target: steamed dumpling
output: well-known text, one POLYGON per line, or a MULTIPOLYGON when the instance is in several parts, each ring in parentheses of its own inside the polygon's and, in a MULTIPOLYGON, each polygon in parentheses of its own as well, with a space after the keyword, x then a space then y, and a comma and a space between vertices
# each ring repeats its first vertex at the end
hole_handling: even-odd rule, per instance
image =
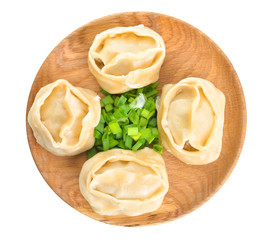
POLYGON ((81 171, 79 180, 80 190, 85 199, 88 201, 94 211, 102 215, 123 215, 134 216, 153 211, 159 208, 168 190, 168 181, 167 174, 162 156, 149 148, 145 148, 135 152, 128 150, 114 149, 99 153, 84 163, 81 171))
POLYGON ((28 121, 33 131, 34 136, 39 144, 52 153, 59 156, 70 156, 78 154, 91 148, 94 143, 94 128, 99 123, 101 111, 100 103, 100 99, 95 92, 87 89, 74 87, 67 80, 60 79, 40 89, 36 96, 33 104, 28 114, 28 121))
POLYGON ((163 144, 172 154, 185 163, 198 165, 210 163, 218 158, 220 154, 222 142, 224 118, 225 98, 222 92, 215 87, 212 83, 206 80, 198 78, 187 78, 176 84, 169 84, 164 86, 163 88, 158 111, 158 127, 162 140, 163 144))
POLYGON ((95 77, 102 88, 111 93, 122 93, 133 89, 142 87, 157 81, 159 77, 159 72, 165 56, 165 47, 164 42, 160 35, 148 28, 141 25, 137 26, 131 27, 118 27, 107 30, 101 33, 96 36, 90 49, 88 58, 89 68, 91 72, 95 77))

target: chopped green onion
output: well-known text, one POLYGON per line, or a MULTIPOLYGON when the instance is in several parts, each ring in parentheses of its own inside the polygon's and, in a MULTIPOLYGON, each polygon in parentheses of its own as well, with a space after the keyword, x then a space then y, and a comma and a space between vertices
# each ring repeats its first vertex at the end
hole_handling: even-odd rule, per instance
POLYGON ((113 104, 114 102, 112 97, 110 96, 112 95, 109 95, 101 99, 101 101, 104 105, 113 104))
POLYGON ((100 146, 95 146, 96 150, 99 152, 103 151, 103 146, 98 145, 100 146))
POLYGON ((102 135, 97 129, 94 129, 94 137, 97 139, 101 139, 102 135))
POLYGON ((128 100, 129 103, 132 103, 135 99, 132 97, 131 96, 128 100))
POLYGON ((95 146, 102 145, 102 140, 100 139, 96 139, 95 142, 94 146, 95 144, 95 146))
POLYGON ((146 110, 151 111, 155 110, 156 109, 156 105, 155 105, 154 101, 151 101, 149 100, 145 102, 144 107, 146 110))
POLYGON ((159 84, 160 83, 156 82, 152 84, 150 84, 150 87, 155 89, 159 84))
POLYGON ((88 150, 88 156, 87 154, 88 158, 89 159, 98 153, 97 152, 97 151, 95 147, 92 147, 92 148, 88 150))
POLYGON ((130 108, 128 104, 124 104, 120 106, 119 109, 120 111, 126 114, 130 111, 130 108))
POLYGON ((113 120, 116 120, 112 112, 109 112, 107 113, 109 120, 110 118, 109 122, 113 120))
POLYGON ((139 123, 140 127, 146 127, 148 120, 146 118, 142 117, 141 116, 139 123))
POLYGON ((109 140, 109 148, 112 148, 119 144, 119 142, 112 137, 110 135, 109 140))
POLYGON ((124 95, 121 95, 121 96, 118 101, 117 104, 114 105, 119 107, 120 106, 121 106, 126 103, 127 99, 124 95))
POLYGON ((154 143, 154 141, 156 138, 152 135, 151 135, 146 138, 146 139, 149 144, 154 143))
POLYGON ((127 129, 127 133, 129 136, 133 135, 137 135, 138 133, 138 127, 130 127, 127 129))
POLYGON ((148 98, 152 96, 154 96, 160 91, 155 90, 157 89, 152 89, 152 90, 146 93, 146 97, 148 98))
POLYGON ((134 140, 135 141, 136 141, 140 138, 141 134, 139 131, 137 135, 131 135, 131 136, 134 140))
POLYGON ((159 144, 159 138, 153 138, 155 139, 151 142, 154 144, 159 144))
POLYGON ((105 120, 103 114, 101 114, 100 121, 100 123, 105 123, 105 120))
POLYGON ((129 114, 129 117, 130 121, 134 124, 138 124, 139 120, 139 116, 135 110, 133 109, 132 108, 129 114))
POLYGON ((117 139, 121 139, 123 135, 122 131, 120 132, 116 134, 115 135, 116 140, 117 139))
POLYGON ((159 136, 159 132, 157 128, 152 128, 151 131, 153 136, 158 137, 159 136))
POLYGON ((158 82, 157 82, 141 88, 132 90, 122 94, 111 94, 102 89, 101 92, 106 96, 100 100, 102 112, 100 120, 94 131, 95 142, 94 147, 95 152, 99 152, 114 148, 129 149, 135 151, 148 146, 152 144, 157 151, 161 151, 158 138, 159 138, 159 133, 157 128, 156 107, 158 97, 155 95, 159 92, 156 89, 158 82))
POLYGON ((107 112, 109 112, 113 110, 113 105, 111 104, 107 104, 106 106, 105 104, 105 108, 107 112))
POLYGON ((109 93, 103 89, 99 90, 105 95, 108 96, 106 95, 110 95, 110 93, 109 93))
POLYGON ((122 130, 117 121, 114 120, 110 122, 109 121, 108 125, 110 129, 113 134, 122 133, 122 130))
POLYGON ((133 127, 137 127, 137 125, 133 124, 129 124, 131 125, 127 125, 123 127, 123 140, 125 141, 126 140, 127 130, 128 128, 133 127))
POLYGON ((146 118, 149 116, 150 112, 148 110, 144 109, 143 109, 141 113, 141 117, 142 115, 145 119, 146 118))
POLYGON ((144 146, 145 140, 146 139, 139 139, 132 148, 133 151, 137 151, 143 144, 144 146))
POLYGON ((106 123, 108 123, 110 120, 111 122, 111 120, 104 109, 102 109, 102 114, 106 123))
POLYGON ((155 118, 151 118, 148 125, 151 127, 156 127, 157 125, 157 119, 155 118))
POLYGON ((103 133, 104 127, 104 123, 100 122, 95 128, 97 130, 101 133, 103 133))
POLYGON ((128 149, 131 149, 132 148, 133 140, 129 135, 126 135, 125 143, 125 147, 128 149))
POLYGON ((154 144, 153 146, 153 150, 161 154, 163 154, 163 146, 162 146, 158 144, 154 144))
POLYGON ((114 102, 114 106, 117 106, 118 100, 119 102, 119 97, 117 96, 116 95, 114 102))
POLYGON ((154 116, 156 111, 154 109, 152 112, 151 111, 147 117, 147 119, 149 119, 153 116, 154 116))
POLYGON ((125 142, 122 140, 120 140, 118 146, 119 147, 123 149, 127 148, 125 146, 125 142))
POLYGON ((140 93, 139 96, 134 99, 135 100, 131 102, 129 106, 131 108, 142 108, 144 106, 145 102, 145 98, 143 93, 140 93))
POLYGON ((141 140, 142 138, 146 139, 151 137, 149 136, 152 136, 152 133, 150 128, 143 128, 145 129, 140 129, 141 136, 141 140))
POLYGON ((143 90, 143 88, 139 88, 138 90, 137 88, 137 94, 143 93, 144 88, 143 90))
POLYGON ((103 149, 104 151, 109 150, 110 147, 109 142, 109 134, 108 133, 104 133, 102 137, 103 149))
POLYGON ((110 126, 107 126, 105 127, 103 132, 106 133, 110 134, 111 132, 110 128, 108 127, 110 126))

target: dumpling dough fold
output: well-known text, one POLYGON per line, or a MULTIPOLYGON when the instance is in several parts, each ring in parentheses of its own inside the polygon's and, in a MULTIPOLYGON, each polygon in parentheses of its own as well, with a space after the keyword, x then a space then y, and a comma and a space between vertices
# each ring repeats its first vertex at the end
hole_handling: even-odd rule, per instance
POLYGON ((220 154, 222 143, 224 117, 225 99, 224 94, 209 81, 199 78, 187 78, 176 84, 168 84, 163 87, 157 118, 159 132, 160 132, 163 144, 172 154, 185 163, 198 165, 210 163, 218 158, 220 154))
POLYGON ((99 123, 101 111, 100 103, 100 99, 95 92, 87 89, 72 86, 67 80, 60 79, 40 89, 36 96, 32 106, 28 114, 28 121, 33 131, 34 136, 39 144, 52 153, 59 156, 70 156, 78 154, 91 148, 94 143, 94 128, 99 123))
POLYGON ((111 93, 122 93, 130 90, 134 88, 140 88, 157 81, 159 77, 159 72, 165 56, 165 47, 164 42, 160 35, 148 28, 141 25, 131 27, 118 27, 107 30, 97 35, 96 36, 90 48, 88 56, 88 62, 90 71, 95 77, 102 88, 111 93))
POLYGON ((167 174, 162 156, 149 148, 145 148, 135 152, 128 150, 114 149, 99 153, 84 163, 80 175, 79 180, 80 190, 85 199, 87 200, 94 211, 102 215, 121 215, 134 216, 153 211, 159 208, 167 191, 169 186, 168 181, 167 174))

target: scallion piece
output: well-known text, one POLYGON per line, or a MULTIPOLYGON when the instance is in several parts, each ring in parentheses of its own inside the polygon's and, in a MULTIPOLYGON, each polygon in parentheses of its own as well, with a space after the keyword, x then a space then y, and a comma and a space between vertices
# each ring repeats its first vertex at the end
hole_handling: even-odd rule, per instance
POLYGON ((114 105, 119 107, 120 106, 121 106, 126 103, 127 99, 124 95, 121 95, 121 96, 118 101, 117 104, 114 105))
POLYGON ((151 135, 146 138, 146 139, 149 144, 154 143, 155 138, 156 140, 155 136, 151 135))
POLYGON ((108 133, 104 133, 102 137, 103 149, 103 151, 105 151, 109 150, 110 147, 109 142, 109 134, 108 133))
POLYGON ((139 131, 137 135, 131 135, 131 137, 132 137, 134 141, 136 141, 140 138, 141 134, 139 131))
POLYGON ((97 151, 95 147, 92 147, 92 148, 88 150, 88 156, 87 154, 88 158, 89 159, 98 153, 97 152, 97 151))
POLYGON ((138 124, 139 120, 139 116, 135 110, 133 109, 132 108, 129 114, 129 117, 130 121, 134 124, 138 124))
POLYGON ((150 87, 155 89, 159 84, 160 83, 156 82, 152 84, 150 84, 150 87))
POLYGON ((158 137, 159 137, 159 132, 157 128, 152 128, 151 131, 153 136, 158 137))
POLYGON ((119 109, 120 111, 126 114, 130 111, 130 108, 128 104, 124 104, 120 106, 119 109))
POLYGON ((122 131, 120 132, 116 134, 115 135, 116 140, 117 139, 121 139, 123 135, 122 131))
POLYGON ((154 101, 151 101, 149 100, 145 102, 144 107, 145 109, 151 112, 152 111, 156 109, 156 106, 154 101))
POLYGON ((101 139, 102 135, 97 129, 94 129, 94 137, 97 139, 101 139))
POLYGON ((139 139, 132 148, 133 151, 137 151, 143 144, 144 146, 145 140, 146 139, 139 139))
POLYGON ((141 117, 142 116, 147 119, 150 113, 147 109, 143 109, 141 113, 141 117))
POLYGON ((113 110, 113 105, 112 104, 108 104, 106 105, 105 106, 106 112, 109 112, 113 110))
POLYGON ((155 90, 157 89, 152 89, 152 90, 146 93, 146 97, 148 98, 152 96, 154 96, 160 91, 155 90))
POLYGON ((117 97, 116 95, 114 102, 114 106, 117 106, 119 99, 118 95, 117 97))
POLYGON ((108 96, 106 95, 110 95, 110 93, 109 93, 103 89, 99 90, 105 95, 108 96))
POLYGON ((103 133, 104 127, 104 123, 100 122, 95 128, 97 130, 101 133, 103 133))
POLYGON ((142 138, 146 139, 151 137, 152 135, 151 129, 149 128, 143 128, 145 129, 140 129, 141 136, 141 140, 142 138))
POLYGON ((122 130, 117 121, 114 120, 110 122, 109 121, 108 125, 112 133, 115 134, 122 133, 122 130))
POLYGON ((125 148, 130 149, 132 148, 133 140, 129 135, 126 135, 125 144, 125 148))
POLYGON ((133 135, 137 135, 138 133, 138 127, 130 127, 127 129, 127 133, 129 136, 133 135))
POLYGON ((146 118, 142 117, 141 116, 139 123, 140 127, 146 127, 148 120, 146 118))
POLYGON ((153 116, 154 116, 156 111, 154 110, 152 111, 148 114, 147 119, 149 119, 153 116))
POLYGON ((111 95, 109 95, 101 99, 101 101, 104 105, 113 104, 114 102, 113 97, 112 99, 111 95))
POLYGON ((96 138, 95 143, 94 145, 97 146, 102 145, 102 140, 101 139, 97 139, 96 138))
POLYGON ((122 140, 120 140, 118 146, 119 147, 123 149, 127 148, 125 146, 125 142, 122 140))
POLYGON ((152 118, 149 120, 149 124, 147 124, 151 127, 156 127, 157 125, 157 119, 156 118, 152 118))
POLYGON ((158 144, 154 144, 153 146, 153 150, 161 154, 163 154, 163 146, 162 146, 158 144))
POLYGON ((118 145, 120 143, 116 140, 111 136, 109 136, 109 147, 110 149, 118 145))
POLYGON ((129 103, 132 103, 135 99, 132 97, 131 96, 128 100, 129 103))
POLYGON ((146 99, 145 101, 145 97, 143 93, 140 93, 139 96, 134 99, 135 100, 131 102, 129 106, 131 109, 134 108, 142 108, 144 106, 146 99))

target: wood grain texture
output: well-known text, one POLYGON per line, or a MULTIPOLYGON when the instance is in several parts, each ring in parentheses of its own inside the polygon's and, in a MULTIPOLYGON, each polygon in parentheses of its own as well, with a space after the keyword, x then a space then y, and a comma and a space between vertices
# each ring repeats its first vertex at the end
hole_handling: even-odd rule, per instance
POLYGON ((57 194, 61 198, 71 206, 82 213, 92 218, 106 223, 125 226, 137 226, 161 223, 179 218, 199 207, 211 197, 221 187, 232 171, 239 157, 243 145, 246 129, 246 113, 245 100, 239 79, 232 65, 226 56, 214 42, 204 34, 192 26, 178 19, 162 14, 146 12, 126 12, 107 16, 93 21, 81 27, 72 33, 56 46, 43 63, 33 83, 28 100, 27 115, 36 95, 40 88, 60 78, 67 79, 72 85, 91 89, 99 93, 100 87, 88 68, 87 58, 89 49, 96 34, 113 27, 122 26, 131 26, 142 24, 156 31, 163 37, 166 47, 166 57, 160 72, 159 91, 165 83, 176 83, 187 77, 200 77, 210 81, 225 94, 226 100, 224 132, 222 150, 221 154, 218 160, 210 164, 199 166, 188 165, 180 161, 168 152, 163 154, 168 174, 170 187, 161 207, 153 212, 134 217, 118 216, 104 216, 94 213, 87 202, 80 193, 78 181, 80 171, 83 164, 87 159, 85 153, 72 157, 57 157, 48 152, 37 143, 27 122, 27 133, 29 145, 35 162, 44 179, 57 194))

